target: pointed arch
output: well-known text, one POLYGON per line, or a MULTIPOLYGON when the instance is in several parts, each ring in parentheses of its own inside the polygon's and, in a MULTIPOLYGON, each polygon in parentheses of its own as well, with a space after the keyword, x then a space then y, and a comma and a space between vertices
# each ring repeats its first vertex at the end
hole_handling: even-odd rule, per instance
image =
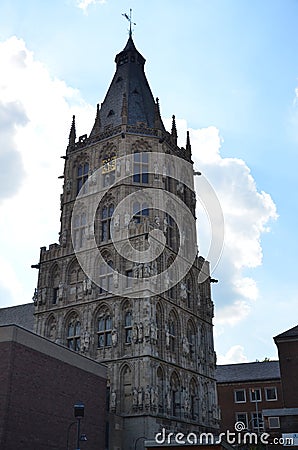
POLYGON ((180 414, 181 406, 181 383, 180 378, 176 371, 173 371, 170 378, 170 383, 171 403, 171 415, 176 417, 180 414))
POLYGON ((76 310, 72 310, 71 312, 66 315, 64 322, 64 326, 65 342, 67 347, 72 350, 79 352, 81 348, 81 322, 80 317, 76 310))
POLYGON ((127 299, 122 303, 122 315, 123 319, 122 322, 124 327, 124 331, 123 342, 126 344, 131 344, 132 342, 132 338, 133 318, 133 310, 131 300, 127 299))
POLYGON ((129 413, 131 411, 132 405, 132 372, 131 367, 127 364, 125 364, 121 367, 120 372, 120 385, 122 389, 121 396, 121 411, 125 413, 129 413))
POLYGON ((111 309, 108 305, 104 303, 97 310, 94 315, 95 319, 95 324, 94 328, 96 331, 96 336, 97 348, 103 348, 112 346, 112 338, 113 322, 113 318, 111 309))
POLYGON ((50 314, 46 321, 45 328, 45 334, 47 338, 53 341, 55 341, 57 336, 56 337, 57 326, 57 322, 56 318, 54 314, 50 314))

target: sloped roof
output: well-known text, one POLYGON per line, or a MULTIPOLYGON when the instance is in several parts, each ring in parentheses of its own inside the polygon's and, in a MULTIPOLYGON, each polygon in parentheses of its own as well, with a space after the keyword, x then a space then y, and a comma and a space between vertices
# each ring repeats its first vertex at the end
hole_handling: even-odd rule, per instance
MULTIPOLYGON (((96 125, 97 132, 105 130, 108 127, 115 127, 123 123, 123 115, 125 115, 126 124, 133 126, 141 123, 150 128, 154 128, 155 120, 156 105, 144 71, 145 59, 136 48, 131 36, 130 36, 124 49, 115 57, 116 67, 116 71, 104 100, 100 107, 99 114, 96 125)), ((91 136, 95 133, 95 128, 92 129, 91 136)))
POLYGON ((294 327, 274 337, 274 340, 284 339, 297 337, 298 339, 298 325, 294 327))
POLYGON ((215 376, 217 382, 222 383, 252 381, 276 379, 280 379, 280 372, 279 361, 266 361, 264 362, 257 362, 236 364, 222 365, 217 366, 215 376))
POLYGON ((9 325, 13 324, 18 325, 28 330, 32 331, 34 326, 34 316, 33 318, 34 310, 34 306, 33 302, 27 304, 19 305, 0 309, 0 325, 9 325))

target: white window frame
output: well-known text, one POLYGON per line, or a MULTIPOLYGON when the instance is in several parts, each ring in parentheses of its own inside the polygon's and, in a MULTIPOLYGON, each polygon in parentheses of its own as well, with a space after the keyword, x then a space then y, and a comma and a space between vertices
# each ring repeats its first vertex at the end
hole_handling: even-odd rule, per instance
POLYGON ((237 403, 246 403, 246 389, 235 389, 234 392, 234 402, 237 403), (236 393, 239 392, 244 392, 244 400, 237 400, 236 393))
POLYGON ((279 429, 280 427, 280 421, 279 417, 275 416, 276 417, 268 417, 268 423, 269 429, 279 429), (279 424, 274 426, 272 423, 271 423, 274 420, 279 424))
POLYGON ((254 403, 259 402, 263 401, 262 400, 262 395, 261 388, 250 388, 250 401, 254 403), (253 391, 258 391, 259 393, 259 400, 258 398, 253 399, 253 391))
POLYGON ((278 400, 277 395, 277 388, 274 386, 270 387, 266 387, 264 388, 265 392, 265 397, 266 401, 276 401, 278 400), (273 399, 268 399, 267 392, 268 390, 272 390, 273 388, 275 391, 275 398, 273 399))
POLYGON ((236 412, 235 414, 236 422, 241 422, 245 423, 246 429, 248 428, 248 416, 247 412, 236 412), (245 422, 241 419, 239 417, 240 415, 245 416, 245 422))

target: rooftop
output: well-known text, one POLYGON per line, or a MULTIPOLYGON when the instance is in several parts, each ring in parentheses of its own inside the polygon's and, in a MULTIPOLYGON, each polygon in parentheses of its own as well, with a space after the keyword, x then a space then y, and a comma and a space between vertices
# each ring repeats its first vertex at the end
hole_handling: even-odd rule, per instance
POLYGON ((13 324, 18 325, 28 330, 33 330, 34 324, 34 316, 33 318, 34 310, 34 306, 33 302, 27 304, 19 305, 0 309, 0 325, 9 325, 13 324))
POLYGON ((235 364, 223 365, 217 366, 215 376, 217 382, 220 383, 241 382, 246 381, 254 381, 276 379, 280 379, 280 374, 279 361, 266 361, 264 362, 258 362, 235 364))
POLYGON ((298 325, 294 327, 274 337, 274 340, 284 339, 291 338, 298 338, 298 325))

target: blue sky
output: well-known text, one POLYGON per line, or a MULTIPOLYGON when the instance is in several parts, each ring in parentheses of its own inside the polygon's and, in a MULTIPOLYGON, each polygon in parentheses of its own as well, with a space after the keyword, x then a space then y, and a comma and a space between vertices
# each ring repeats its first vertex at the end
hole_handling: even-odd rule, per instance
MULTIPOLYGON (((39 247, 57 241, 59 229, 59 198, 62 184, 57 178, 63 171, 63 161, 59 158, 65 151, 72 114, 77 114, 78 134, 88 133, 92 127, 96 103, 103 100, 115 69, 114 57, 125 45, 127 38, 127 23, 121 14, 133 8, 135 25, 134 42, 146 59, 146 73, 154 96, 160 98, 161 112, 166 124, 173 113, 177 117, 179 139, 184 146, 186 129, 190 129, 195 163, 213 185, 221 201, 226 223, 226 240, 224 254, 214 273, 219 283, 213 286, 213 298, 216 306, 215 329, 215 343, 220 362, 252 361, 277 355, 272 336, 297 324, 295 313, 298 301, 298 284, 296 272, 297 232, 298 94, 298 33, 297 29, 298 3, 294 0, 258 0, 162 1, 123 0, 120 7, 118 1, 54 0, 50 2, 1 0, 0 7, 0 159, 2 167, 0 205, 1 252, 0 257, 0 301, 2 306, 30 302, 36 282, 36 274, 29 266, 39 260, 39 247), (45 198, 40 208, 40 198, 45 198)), ((202 218, 201 249, 206 253, 204 223, 202 218)))

